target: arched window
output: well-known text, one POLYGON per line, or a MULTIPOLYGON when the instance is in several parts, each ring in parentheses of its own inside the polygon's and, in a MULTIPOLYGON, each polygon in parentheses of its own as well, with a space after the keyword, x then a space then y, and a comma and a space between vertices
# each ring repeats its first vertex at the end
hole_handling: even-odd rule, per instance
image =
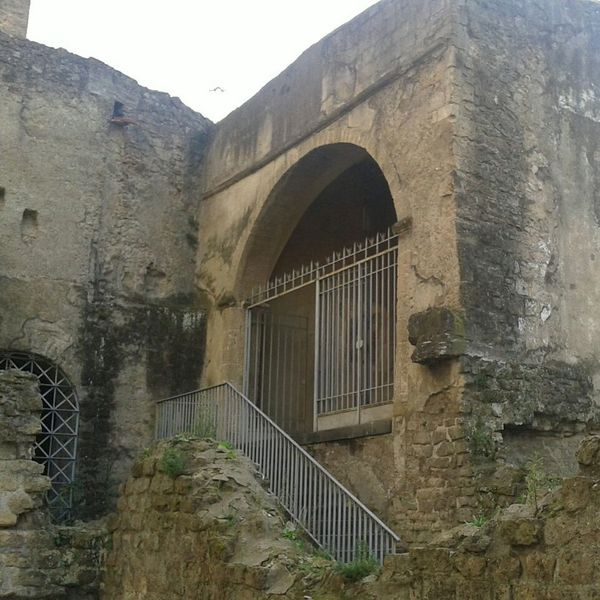
POLYGON ((69 516, 72 506, 79 417, 78 399, 74 388, 60 368, 46 358, 37 355, 15 351, 0 351, 0 370, 15 369, 35 375, 39 382, 39 388, 42 399, 41 430, 36 439, 33 458, 44 466, 44 474, 50 478, 52 487, 47 496, 47 503, 53 516, 58 520, 63 520, 69 516))

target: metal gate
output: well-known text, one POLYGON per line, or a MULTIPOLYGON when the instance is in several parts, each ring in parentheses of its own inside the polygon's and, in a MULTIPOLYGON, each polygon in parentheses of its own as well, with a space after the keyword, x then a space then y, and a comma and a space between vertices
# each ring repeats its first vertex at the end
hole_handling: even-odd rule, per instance
POLYGON ((361 423, 361 411, 366 408, 391 402, 393 398, 396 335, 397 249, 398 235, 391 230, 335 254, 322 265, 312 263, 276 279, 254 293, 248 302, 245 390, 250 399, 287 431, 293 433, 319 429, 320 416, 351 411, 355 413, 354 423, 361 423), (291 294, 302 296, 303 304, 296 307, 301 316, 289 314, 291 294), (301 320, 307 327, 300 335, 298 324, 301 320))
POLYGON ((69 517, 72 506, 73 486, 74 479, 79 419, 78 400, 74 389, 61 369, 45 358, 21 352, 0 352, 0 370, 15 369, 36 375, 39 383, 39 390, 42 398, 41 431, 37 437, 33 452, 33 459, 44 465, 44 474, 50 478, 52 488, 47 492, 46 501, 52 514, 58 521, 69 517))

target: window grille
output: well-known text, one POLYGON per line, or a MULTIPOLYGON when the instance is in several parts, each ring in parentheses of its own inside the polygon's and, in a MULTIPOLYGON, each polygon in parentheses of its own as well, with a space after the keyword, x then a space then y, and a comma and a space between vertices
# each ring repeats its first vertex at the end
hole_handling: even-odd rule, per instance
POLYGON ((391 230, 335 253, 322 264, 312 263, 270 281, 265 287, 256 289, 248 302, 245 389, 251 400, 288 433, 302 433, 302 422, 306 423, 306 398, 312 394, 312 430, 318 430, 320 416, 353 411, 356 423, 361 423, 361 411, 370 407, 392 403, 394 393, 394 372, 396 337, 398 234, 391 230), (309 321, 314 332, 309 343, 300 344, 299 326, 290 327, 291 319, 298 321, 300 317, 289 314, 282 315, 280 301, 289 308, 291 295, 302 292, 302 306, 295 304, 295 309, 311 313, 309 321), (312 389, 308 390, 306 369, 310 365, 314 371, 312 389))
POLYGON ((21 352, 1 352, 0 357, 0 370, 15 369, 35 375, 38 379, 40 393, 42 398, 41 431, 37 437, 33 452, 33 459, 44 465, 44 474, 50 478, 52 486, 45 497, 51 513, 56 520, 64 520, 70 516, 72 506, 79 419, 78 400, 74 389, 61 369, 45 358, 21 352))

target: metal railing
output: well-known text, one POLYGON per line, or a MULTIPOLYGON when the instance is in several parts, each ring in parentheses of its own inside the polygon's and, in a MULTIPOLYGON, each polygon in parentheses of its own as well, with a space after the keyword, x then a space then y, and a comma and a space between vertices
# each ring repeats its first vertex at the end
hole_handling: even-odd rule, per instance
POLYGON ((317 544, 328 552, 337 561, 347 563, 365 556, 366 551, 381 563, 387 554, 394 553, 400 538, 288 435, 231 384, 227 383, 162 400, 157 403, 156 426, 156 438, 162 440, 185 432, 227 441, 251 459, 268 482, 270 491, 278 497, 286 510, 317 544))

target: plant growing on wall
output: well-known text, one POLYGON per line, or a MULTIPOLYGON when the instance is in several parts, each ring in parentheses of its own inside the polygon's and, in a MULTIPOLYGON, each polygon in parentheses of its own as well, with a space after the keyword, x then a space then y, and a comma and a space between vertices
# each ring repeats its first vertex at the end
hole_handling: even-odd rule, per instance
POLYGON ((167 448, 162 455, 158 464, 158 469, 162 472, 173 478, 175 478, 183 473, 185 469, 185 458, 182 451, 176 448, 167 448))
POLYGON ((479 418, 467 429, 467 438, 469 445, 470 452, 474 456, 489 458, 494 458, 496 450, 492 429, 483 422, 481 418, 479 418))
POLYGON ((375 574, 380 569, 380 565, 376 558, 371 554, 366 543, 362 542, 357 545, 356 557, 352 562, 346 563, 338 563, 336 570, 348 581, 358 581, 372 574, 375 574))

